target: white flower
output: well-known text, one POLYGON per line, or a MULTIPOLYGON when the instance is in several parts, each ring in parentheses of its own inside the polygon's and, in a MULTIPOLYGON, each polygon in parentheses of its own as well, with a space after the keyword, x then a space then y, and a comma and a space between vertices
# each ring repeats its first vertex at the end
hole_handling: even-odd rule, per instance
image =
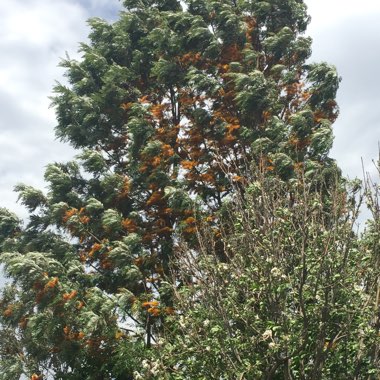
POLYGON ((274 277, 278 277, 281 276, 281 272, 279 268, 275 267, 273 267, 271 271, 271 273, 274 277))
POLYGON ((179 321, 179 325, 183 328, 187 327, 186 326, 185 319, 183 316, 180 316, 179 321))
POLYGON ((133 373, 134 379, 139 380, 143 380, 144 378, 139 372, 135 371, 133 373))
POLYGON ((270 339, 272 339, 272 331, 269 329, 267 330, 262 334, 262 338, 264 341, 270 339))

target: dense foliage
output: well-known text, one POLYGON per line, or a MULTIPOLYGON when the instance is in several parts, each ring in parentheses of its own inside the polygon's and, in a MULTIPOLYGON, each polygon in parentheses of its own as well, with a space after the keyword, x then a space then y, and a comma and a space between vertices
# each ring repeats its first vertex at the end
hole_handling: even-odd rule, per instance
MULTIPOLYGON (((206 225, 197 232, 201 247, 196 253, 185 244, 180 245, 176 256, 184 286, 175 289, 176 304, 180 312, 166 329, 163 348, 141 373, 141 378, 178 379, 376 379, 379 373, 379 293, 378 244, 379 220, 377 214, 362 241, 354 232, 360 201, 360 185, 357 181, 343 185, 338 183, 329 187, 329 209, 325 208, 326 198, 300 179, 290 185, 293 192, 291 200, 288 195, 289 185, 278 179, 258 175, 255 181, 248 186, 244 199, 235 199, 223 212, 223 238, 229 260, 221 263, 214 249, 215 240, 206 225), (155 364, 158 375, 151 376, 155 364)), ((373 210, 378 210, 379 198, 373 210)))
POLYGON ((346 353, 346 373, 377 370, 376 328, 369 321, 374 312, 373 296, 376 273, 370 269, 375 256, 377 227, 373 227, 364 245, 351 230, 350 199, 333 160, 327 156, 333 140, 331 126, 338 114, 335 97, 340 79, 331 65, 306 63, 311 53, 311 39, 303 35, 309 20, 303 0, 239 1, 188 0, 126 0, 119 20, 112 24, 92 18, 89 43, 81 45, 82 60, 63 60, 69 85, 57 84, 52 101, 57 113, 56 135, 80 151, 73 162, 50 164, 46 170, 47 194, 24 184, 16 186, 20 201, 30 212, 26 226, 9 210, 0 210, 0 259, 11 282, 3 289, 0 302, 0 379, 16 379, 22 374, 32 378, 79 379, 134 379, 151 377, 181 379, 212 378, 280 378, 287 367, 289 378, 314 374, 318 379, 342 370, 339 361, 346 353), (193 284, 194 276, 182 262, 191 253, 194 268, 210 292, 203 293, 193 284), (231 292, 231 296, 206 318, 211 292, 220 292, 219 298, 231 292), (221 342, 225 340, 241 359, 227 355, 231 365, 220 366, 221 342), (252 188, 257 181, 269 194, 270 205, 260 205, 252 188), (191 326, 204 329, 202 345, 191 339, 191 326), (353 339, 361 330, 365 336, 355 349, 353 339), (241 322, 231 315, 241 305, 241 322), (347 345, 347 351, 341 350, 338 340, 347 345), (224 275, 229 279, 216 286, 224 275))

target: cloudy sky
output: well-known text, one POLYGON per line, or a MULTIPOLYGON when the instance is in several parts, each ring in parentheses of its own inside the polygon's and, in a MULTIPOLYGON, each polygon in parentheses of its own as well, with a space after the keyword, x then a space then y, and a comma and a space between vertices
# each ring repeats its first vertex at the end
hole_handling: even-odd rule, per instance
MULTIPOLYGON (((85 41, 88 31, 85 20, 93 16, 100 16, 113 21, 121 7, 119 0, 0 0, 0 55, 0 206, 9 208, 22 216, 26 215, 21 206, 16 204, 16 195, 11 191, 15 184, 22 182, 42 188, 44 167, 50 162, 68 160, 73 154, 72 149, 54 139, 54 111, 49 108, 49 97, 55 80, 62 80, 63 70, 56 66, 67 51, 71 57, 77 57, 78 42, 85 41)), ((332 154, 337 159, 345 174, 351 177, 361 176, 361 156, 367 169, 372 171, 371 160, 377 156, 380 117, 380 79, 377 73, 380 50, 379 42, 380 28, 380 2, 372 0, 360 0, 360 6, 356 0, 306 0, 312 19, 308 34, 314 38, 313 61, 327 61, 336 65, 343 80, 338 98, 342 112, 335 128, 335 144, 332 154)))

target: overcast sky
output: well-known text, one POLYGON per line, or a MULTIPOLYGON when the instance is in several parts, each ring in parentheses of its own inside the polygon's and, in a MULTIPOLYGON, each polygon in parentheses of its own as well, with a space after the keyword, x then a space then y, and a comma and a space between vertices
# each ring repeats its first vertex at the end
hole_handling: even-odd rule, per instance
MULTIPOLYGON (((62 80, 63 69, 56 67, 67 50, 71 57, 77 57, 78 43, 85 40, 89 30, 85 20, 93 16, 100 16, 112 20, 116 18, 121 6, 119 0, 0 0, 0 49, 1 53, 0 72, 0 206, 9 208, 25 217, 22 207, 16 204, 16 195, 11 191, 15 184, 21 182, 43 188, 43 174, 46 164, 56 161, 64 161, 72 157, 73 153, 70 147, 55 141, 53 129, 55 125, 54 111, 49 108, 49 97, 55 80, 62 80)), ((326 61, 336 65, 343 79, 338 97, 341 113, 335 125, 335 145, 332 153, 345 173, 351 177, 361 176, 361 156, 367 168, 371 170, 371 160, 377 156, 379 133, 380 94, 379 89, 380 80, 377 72, 380 55, 379 39, 380 33, 380 2, 373 0, 354 1, 350 0, 306 0, 312 19, 308 33, 314 38, 313 61, 326 61)))

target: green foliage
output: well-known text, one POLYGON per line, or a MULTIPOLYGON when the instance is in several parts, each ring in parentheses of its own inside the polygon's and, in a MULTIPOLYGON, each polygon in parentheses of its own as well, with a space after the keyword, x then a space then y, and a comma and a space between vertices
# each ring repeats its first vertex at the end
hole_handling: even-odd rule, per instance
MULTIPOLYGON (((258 174, 256 181, 250 184, 244 198, 238 197, 228 204, 220 218, 227 259, 221 261, 215 248, 215 234, 206 223, 199 229, 200 249, 195 257, 184 240, 179 246, 176 264, 179 268, 181 287, 174 290, 177 314, 166 327, 162 348, 145 368, 138 371, 142 378, 167 379, 268 379, 320 379, 377 378, 379 371, 378 279, 379 273, 377 249, 368 246, 369 242, 377 244, 378 214, 360 240, 353 230, 360 205, 355 202, 360 186, 358 182, 344 186, 337 182, 329 188, 328 200, 332 203, 329 213, 325 211, 326 195, 314 192, 309 184, 301 181, 287 183, 277 178, 267 178, 258 174)), ((378 204, 378 190, 367 187, 367 193, 376 210, 378 204)))
MULTIPOLYGON (((281 356, 301 342, 304 352, 313 359, 317 345, 305 332, 295 292, 300 277, 299 244, 303 242, 293 224, 301 227, 301 205, 321 202, 315 223, 302 220, 310 239, 310 260, 320 269, 320 261, 327 265, 320 285, 310 268, 310 281, 321 294, 344 264, 347 271, 333 281, 338 301, 332 319, 348 327, 346 304, 352 300, 354 311, 363 306, 348 287, 349 276, 359 283, 352 270, 363 246, 349 234, 347 224, 328 217, 337 204, 331 190, 339 170, 328 155, 333 139, 331 127, 338 113, 335 97, 340 78, 330 64, 305 64, 311 53, 311 39, 303 35, 309 20, 303 0, 247 1, 187 0, 124 0, 125 10, 112 25, 99 18, 89 19, 89 42, 80 46, 81 59, 73 60, 68 56, 60 64, 66 69, 67 85, 56 84, 52 101, 57 117, 56 136, 79 150, 75 160, 67 163, 51 163, 46 169, 47 193, 22 184, 16 187, 20 201, 30 212, 25 227, 12 212, 0 208, 0 260, 10 281, 0 297, 0 366, 10 368, 4 379, 36 375, 64 379, 213 378, 257 378, 281 356), (262 183, 255 180, 258 172, 280 189, 277 208, 264 215, 252 205, 260 204, 262 183), (337 263, 324 260, 325 232, 331 230, 344 234, 334 242, 350 241, 348 261, 343 263, 340 250, 334 246, 333 255, 337 263), (207 273, 228 277, 213 300, 229 299, 221 320, 218 309, 208 312, 203 295, 216 290, 207 273), (201 287, 189 285, 181 260, 188 258, 199 270, 201 287), (184 341, 179 326, 184 323, 204 334, 204 342, 184 341), (253 213, 244 221, 228 203, 246 199, 243 209, 253 213), (259 341, 266 330, 273 338, 293 334, 287 343, 282 337, 269 351, 269 340, 259 341), (297 185, 304 174, 309 191, 305 203, 297 185), (236 373, 219 362, 223 355, 237 366, 236 373), (205 246, 200 232, 205 222, 210 235, 205 246), (182 300, 193 299, 199 307, 183 309, 182 300), (188 247, 180 259, 176 253, 181 245, 188 247), (236 250, 237 267, 228 258, 236 250), (234 215, 235 220, 226 222, 226 215, 234 215), (275 307, 284 314, 272 314, 275 307), (219 343, 225 340, 226 352, 219 343), (224 334, 232 329, 237 335, 224 334), (162 347, 158 362, 154 359, 162 347)), ((315 334, 321 312, 321 302, 309 302, 310 334, 315 334)), ((311 364, 294 356, 290 371, 311 371, 311 364)), ((356 334, 360 317, 364 326, 367 317, 362 313, 350 325, 356 334)), ((331 319, 327 320, 325 338, 333 339, 331 319)), ((305 297, 312 299, 316 295, 305 288, 305 297)), ((371 369, 370 360, 363 359, 363 368, 371 369)), ((374 343, 372 326, 366 339, 374 343)), ((353 353, 351 338, 344 337, 353 353)), ((333 361, 339 370, 338 355, 333 361)), ((370 248, 374 237, 367 237, 370 248)), ((353 363, 351 354, 346 363, 353 363)))

